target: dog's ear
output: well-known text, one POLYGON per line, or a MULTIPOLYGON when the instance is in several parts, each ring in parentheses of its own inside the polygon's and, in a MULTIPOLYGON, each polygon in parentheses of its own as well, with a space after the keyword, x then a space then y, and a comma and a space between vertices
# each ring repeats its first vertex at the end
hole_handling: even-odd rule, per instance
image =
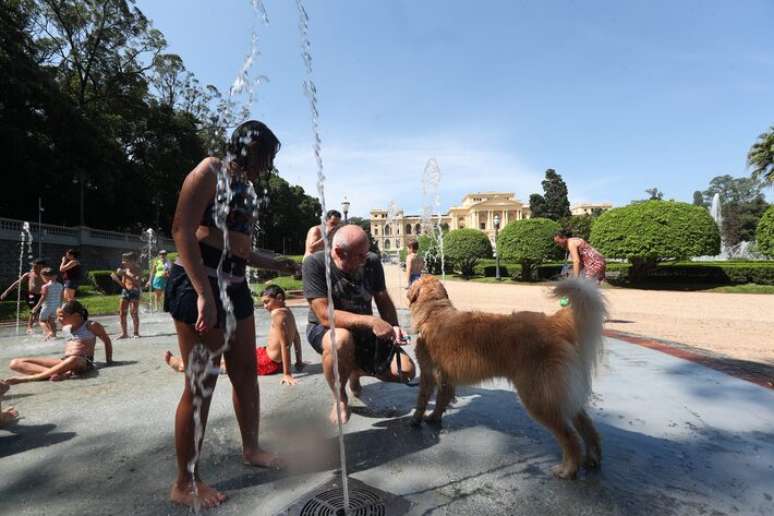
POLYGON ((421 288, 421 279, 414 282, 408 290, 407 293, 407 297, 410 304, 414 303, 417 299, 419 295, 421 288))

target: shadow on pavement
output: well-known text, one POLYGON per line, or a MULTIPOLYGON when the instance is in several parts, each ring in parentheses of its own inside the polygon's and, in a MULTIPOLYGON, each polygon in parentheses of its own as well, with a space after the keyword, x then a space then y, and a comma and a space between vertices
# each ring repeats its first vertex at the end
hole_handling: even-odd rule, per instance
POLYGON ((7 436, 0 436, 0 458, 8 457, 15 454, 42 447, 46 447, 69 440, 78 435, 74 432, 52 432, 58 426, 54 424, 32 425, 27 425, 21 424, 22 419, 2 429, 9 432, 13 435, 7 436))

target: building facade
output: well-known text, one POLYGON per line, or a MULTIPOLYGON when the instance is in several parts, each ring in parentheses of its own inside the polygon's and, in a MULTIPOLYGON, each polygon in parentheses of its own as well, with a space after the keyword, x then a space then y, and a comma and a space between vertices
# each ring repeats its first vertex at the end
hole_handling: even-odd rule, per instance
POLYGON ((604 211, 611 209, 614 206, 610 203, 579 203, 571 206, 570 209, 572 215, 591 215, 595 210, 604 211))
MULTIPOLYGON (((524 219, 530 216, 529 207, 518 200, 512 192, 482 192, 469 194, 464 197, 460 206, 453 207, 444 215, 433 218, 435 224, 439 223, 451 230, 465 228, 471 228, 483 231, 494 244, 495 229, 494 220, 498 215, 501 229, 511 221, 524 219)), ((399 208, 391 218, 387 209, 372 209, 370 213, 371 233, 382 253, 387 254, 397 254, 406 247, 407 241, 423 234, 421 215, 406 215, 399 208)))

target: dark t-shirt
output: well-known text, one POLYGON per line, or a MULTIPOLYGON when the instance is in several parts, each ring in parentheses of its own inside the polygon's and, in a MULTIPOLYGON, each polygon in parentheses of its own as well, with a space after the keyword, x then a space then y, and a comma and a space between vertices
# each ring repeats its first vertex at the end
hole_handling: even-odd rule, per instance
MULTIPOLYGON (((361 315, 373 315, 372 302, 373 294, 386 290, 384 271, 379 257, 374 252, 369 252, 364 266, 352 273, 345 273, 338 269, 332 259, 330 264, 331 268, 331 277, 332 293, 334 308, 361 315)), ((324 251, 318 251, 304 259, 302 268, 304 291, 304 297, 309 300, 326 297, 328 293, 325 274, 324 251)), ((320 324, 311 307, 308 313, 308 322, 315 324, 320 324)))

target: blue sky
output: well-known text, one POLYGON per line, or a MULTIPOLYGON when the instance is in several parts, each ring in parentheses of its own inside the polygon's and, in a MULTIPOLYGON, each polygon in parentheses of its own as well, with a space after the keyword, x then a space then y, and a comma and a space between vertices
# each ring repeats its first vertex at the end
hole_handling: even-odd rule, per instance
MULTIPOLYGON (((669 198, 690 201, 694 190, 705 189, 711 177, 724 174, 746 175, 745 154, 758 135, 774 123, 774 45, 771 38, 774 4, 771 0, 721 1, 382 1, 305 0, 310 22, 314 75, 318 90, 328 203, 337 206, 345 194, 352 203, 350 215, 367 216, 369 209, 395 203, 409 213, 422 212, 421 176, 428 158, 435 158, 441 167, 441 205, 444 211, 472 191, 512 191, 523 201, 537 191, 546 168, 555 168, 567 182, 571 201, 610 201, 617 205, 645 197, 644 189, 656 186, 669 198)), ((270 24, 257 20, 248 0, 138 0, 137 5, 167 37, 170 52, 179 54, 203 84, 211 83, 226 91, 249 51, 252 26, 256 26, 260 54, 252 70, 271 79, 259 87, 251 115, 269 123, 284 144, 276 163, 282 177, 316 195, 316 167, 312 151, 311 117, 302 86, 304 74, 295 1, 264 0, 270 24)))

